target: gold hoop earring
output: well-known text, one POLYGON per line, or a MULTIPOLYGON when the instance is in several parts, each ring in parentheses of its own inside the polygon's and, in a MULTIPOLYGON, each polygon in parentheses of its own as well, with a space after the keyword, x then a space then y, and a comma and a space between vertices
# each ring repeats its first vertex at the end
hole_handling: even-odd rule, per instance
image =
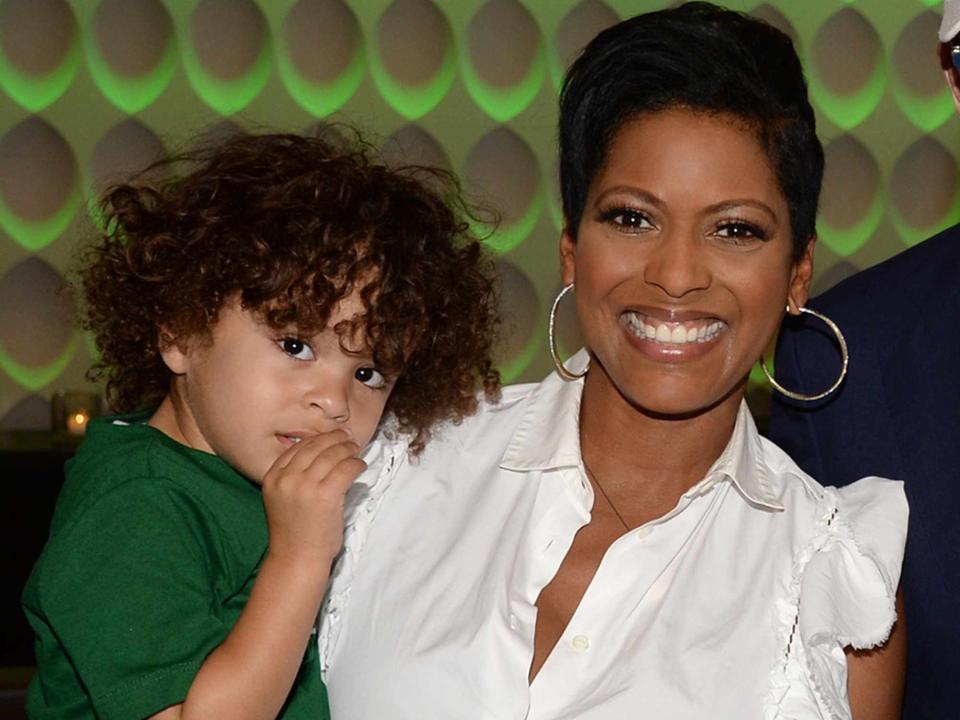
POLYGON ((805 307, 800 307, 799 311, 816 317, 826 324, 830 330, 834 333, 840 348, 842 359, 842 365, 840 374, 836 381, 826 390, 817 394, 807 395, 783 388, 773 377, 768 370, 762 356, 760 361, 761 369, 773 388, 788 398, 800 401, 810 402, 822 399, 830 395, 838 389, 843 381, 848 371, 849 357, 846 340, 837 324, 821 313, 805 307))
POLYGON ((562 299, 566 294, 574 288, 574 283, 570 283, 562 288, 555 299, 552 306, 549 317, 548 334, 548 338, 549 350, 553 361, 559 375, 566 381, 573 381, 581 378, 586 374, 589 367, 589 363, 580 373, 574 373, 567 369, 559 355, 556 347, 555 334, 555 326, 557 310, 562 299))

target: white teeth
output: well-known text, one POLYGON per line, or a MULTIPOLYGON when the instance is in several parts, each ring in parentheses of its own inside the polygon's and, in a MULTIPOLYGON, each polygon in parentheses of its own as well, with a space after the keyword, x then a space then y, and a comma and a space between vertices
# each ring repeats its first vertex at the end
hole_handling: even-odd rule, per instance
POLYGON ((649 324, 635 313, 625 313, 625 324, 635 336, 653 340, 659 343, 677 344, 709 342, 727 327, 722 321, 714 321, 704 325, 700 323, 660 323, 656 325, 649 324))

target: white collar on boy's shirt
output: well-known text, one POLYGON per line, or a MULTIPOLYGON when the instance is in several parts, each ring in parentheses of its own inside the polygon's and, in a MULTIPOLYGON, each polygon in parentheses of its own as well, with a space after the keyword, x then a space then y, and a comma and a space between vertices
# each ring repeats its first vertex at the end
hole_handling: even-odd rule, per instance
MULTIPOLYGON (((554 372, 534 389, 525 401, 529 405, 500 461, 500 468, 519 472, 576 467, 582 464, 579 434, 579 412, 584 380, 565 381, 554 372)), ((729 479, 747 501, 763 508, 780 511, 784 509, 779 492, 769 484, 769 474, 760 437, 746 403, 742 400, 735 427, 728 444, 702 480, 687 491, 684 496, 691 497, 707 491, 723 478, 729 479)), ((573 373, 578 373, 586 367, 590 357, 586 350, 581 350, 566 363, 573 373)))

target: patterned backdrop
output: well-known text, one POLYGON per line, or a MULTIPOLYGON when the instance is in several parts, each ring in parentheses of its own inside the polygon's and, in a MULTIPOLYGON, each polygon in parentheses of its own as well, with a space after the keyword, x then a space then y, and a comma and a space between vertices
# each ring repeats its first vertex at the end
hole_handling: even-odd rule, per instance
MULTIPOLYGON (((244 129, 276 129, 316 134, 329 121, 351 121, 384 146, 385 158, 442 164, 462 175, 473 197, 499 208, 504 220, 488 242, 497 255, 508 324, 498 355, 507 380, 532 380, 549 371, 545 319, 558 285, 557 239, 561 221, 556 179, 555 128, 557 91, 564 67, 590 37, 618 19, 669 4, 648 0, 21 0, 0 0, 0 428, 46 428, 51 395, 57 390, 91 389, 84 376, 94 350, 72 323, 74 304, 62 285, 78 242, 96 228, 91 201, 108 183, 199 136, 208 137, 244 129)), ((795 38, 806 67, 828 159, 814 290, 820 292, 855 271, 881 261, 960 218, 957 171, 960 154, 960 127, 935 56, 939 0, 745 0, 729 3, 773 23, 795 38)), ((568 307, 560 338, 568 351, 577 343, 568 307)))

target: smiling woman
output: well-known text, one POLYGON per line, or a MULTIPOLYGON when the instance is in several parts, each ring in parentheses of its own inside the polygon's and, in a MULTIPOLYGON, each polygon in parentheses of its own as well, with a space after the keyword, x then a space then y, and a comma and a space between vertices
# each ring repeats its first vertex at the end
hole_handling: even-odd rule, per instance
POLYGON ((749 371, 776 333, 784 312, 801 313, 810 283, 823 156, 799 61, 788 37, 762 22, 701 2, 629 19, 603 32, 587 46, 566 77, 561 101, 560 162, 565 225, 559 244, 565 293, 573 291, 586 349, 539 385, 515 387, 427 447, 417 467, 398 465, 375 523, 347 532, 350 561, 337 569, 320 635, 335 718, 457 717, 601 720, 636 716, 741 720, 755 718, 897 718, 902 684, 903 628, 891 630, 908 514, 900 483, 870 477, 839 491, 821 486, 758 433, 743 399, 749 371), (411 694, 413 684, 429 685, 431 693, 411 694), (881 646, 866 657, 854 650, 881 646))
MULTIPOLYGON (((798 262, 793 262, 789 208, 762 147, 737 118, 673 108, 624 123, 611 144, 607 161, 592 182, 576 237, 569 230, 561 239, 564 283, 576 283, 577 309, 588 345, 597 359, 595 380, 611 381, 610 398, 665 415, 691 414, 727 400, 729 418, 735 417, 744 379, 778 327, 786 300, 796 307, 804 304, 812 270, 812 243, 808 243, 798 262)), ((590 391, 601 391, 594 381, 590 391)))

